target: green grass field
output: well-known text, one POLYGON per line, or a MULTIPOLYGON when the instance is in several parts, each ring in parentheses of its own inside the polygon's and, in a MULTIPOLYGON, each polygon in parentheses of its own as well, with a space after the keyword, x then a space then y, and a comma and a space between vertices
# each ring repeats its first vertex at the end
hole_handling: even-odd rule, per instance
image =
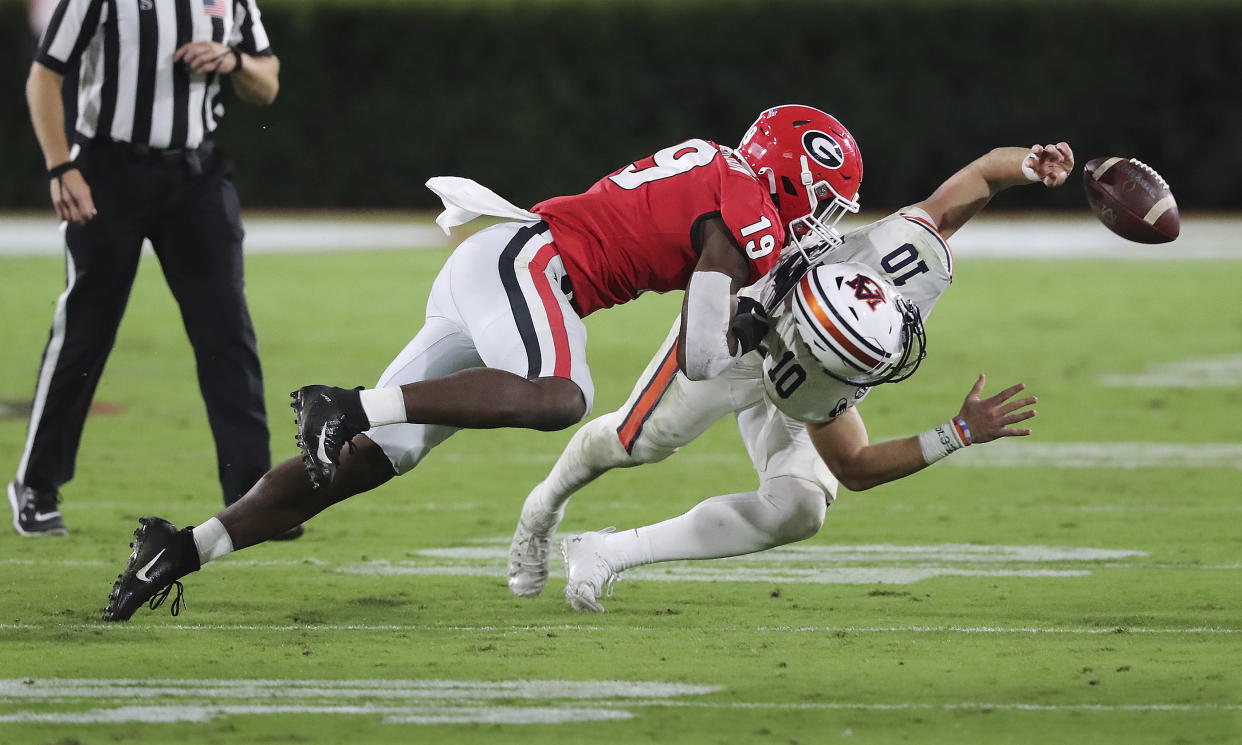
MULTIPOLYGON (((143 610, 127 625, 96 621, 139 515, 160 514, 180 524, 201 522, 220 506, 213 454, 189 349, 154 259, 147 257, 96 401, 113 408, 88 420, 76 479, 63 492, 69 539, 0 539, 0 743, 78 745, 109 743, 742 743, 1242 743, 1242 642, 1239 381, 1209 386, 1204 359, 1238 366, 1242 262, 959 261, 956 281, 929 324, 929 358, 915 379, 874 392, 862 409, 874 440, 912 434, 948 419, 980 370, 989 373, 990 390, 1021 379, 1041 398, 1033 439, 967 450, 910 479, 860 494, 842 492, 820 536, 780 551, 727 561, 649 566, 618 583, 605 615, 575 615, 563 602, 559 575, 537 599, 514 599, 504 586, 504 555, 521 500, 548 468, 570 433, 463 432, 413 473, 320 515, 302 540, 241 551, 188 577, 183 614, 143 610), (1175 387, 1125 384, 1156 365, 1186 362, 1175 387)), ((276 459, 295 454, 287 391, 308 383, 369 384, 420 325, 427 289, 444 251, 249 257, 248 286, 263 355, 276 459)), ((655 466, 607 475, 574 499, 562 530, 624 528, 673 516, 709 495, 752 489, 755 479, 731 421, 725 421, 679 455, 655 466)), ((0 400, 28 399, 63 270, 59 259, 0 257, 0 400)), ((589 319, 598 414, 619 405, 665 332, 680 297, 650 297, 589 319)), ((25 439, 25 417, 0 418, 0 438, 11 474, 25 439)))

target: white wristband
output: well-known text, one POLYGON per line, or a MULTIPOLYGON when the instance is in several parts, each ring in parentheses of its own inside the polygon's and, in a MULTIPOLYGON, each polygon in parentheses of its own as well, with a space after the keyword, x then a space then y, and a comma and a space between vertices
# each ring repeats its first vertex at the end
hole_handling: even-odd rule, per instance
POLYGON ((1038 157, 1032 152, 1026 155, 1021 162, 1021 170, 1024 176, 1031 182, 1036 182, 1042 180, 1028 162, 1038 157))
POLYGON ((929 465, 968 445, 972 442, 969 428, 962 417, 956 416, 946 423, 919 435, 918 439, 924 460, 929 465))
POLYGON ((400 387, 386 387, 388 388, 367 389, 360 392, 360 399, 362 407, 371 427, 407 422, 407 418, 403 394, 400 387))

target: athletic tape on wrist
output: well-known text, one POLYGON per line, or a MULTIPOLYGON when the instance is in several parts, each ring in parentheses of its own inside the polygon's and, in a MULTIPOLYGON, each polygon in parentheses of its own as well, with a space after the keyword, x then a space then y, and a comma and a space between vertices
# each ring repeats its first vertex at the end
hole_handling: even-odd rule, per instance
POLYGON ((1035 153, 1031 152, 1024 157, 1021 163, 1021 170, 1024 176, 1031 182, 1036 182, 1042 180, 1035 170, 1031 166, 1029 162, 1037 157, 1035 153))
POLYGON ((926 463, 931 464, 962 448, 970 445, 972 441, 971 434, 968 426, 961 416, 956 416, 944 424, 920 434, 918 438, 923 457, 926 463))

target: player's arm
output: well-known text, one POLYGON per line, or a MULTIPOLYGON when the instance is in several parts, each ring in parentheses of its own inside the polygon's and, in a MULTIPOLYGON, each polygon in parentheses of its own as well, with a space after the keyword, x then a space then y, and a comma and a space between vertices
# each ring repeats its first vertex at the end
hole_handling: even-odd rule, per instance
POLYGON ((862 418, 856 408, 850 408, 831 422, 806 424, 808 433, 819 455, 841 483, 852 491, 860 491, 913 474, 961 447, 988 442, 1004 437, 1029 435, 1031 430, 1011 426, 1036 416, 1036 410, 1025 408, 1037 402, 1036 396, 1013 398, 1025 388, 1023 384, 1016 384, 986 399, 980 397, 987 378, 981 374, 963 403, 958 415, 945 424, 917 436, 871 444, 862 418))
POLYGON ((932 195, 915 205, 926 211, 935 222, 941 234, 946 240, 986 206, 993 196, 1009 187, 1039 182, 1049 187, 1057 187, 1064 183, 1074 166, 1073 152, 1067 143, 1062 142, 1055 145, 1036 145, 1032 148, 1008 147, 996 148, 964 167, 939 186, 932 195))
POLYGON ((235 91, 242 100, 259 105, 268 105, 274 102, 279 90, 279 81, 280 61, 275 55, 252 55, 241 52, 239 58, 242 62, 241 69, 233 69, 230 78, 235 91))
POLYGON ((257 105, 268 105, 274 101, 279 91, 279 60, 273 53, 253 55, 243 51, 238 47, 232 47, 210 39, 187 43, 174 52, 174 61, 183 63, 195 74, 206 74, 215 73, 229 75, 235 91, 241 100, 257 105))
POLYGON ((750 280, 751 266, 723 219, 717 216, 701 220, 698 226, 696 246, 699 250, 699 259, 685 293, 679 342, 677 348, 679 368, 692 380, 701 380, 713 377, 728 368, 739 355, 738 338, 729 330, 737 307, 736 292, 750 280))
POLYGON ((91 219, 96 213, 90 189, 80 171, 73 165, 65 132, 64 110, 61 89, 64 79, 63 75, 37 61, 31 65, 26 85, 26 94, 33 129, 43 153, 49 174, 51 198, 58 217, 81 225, 91 219))

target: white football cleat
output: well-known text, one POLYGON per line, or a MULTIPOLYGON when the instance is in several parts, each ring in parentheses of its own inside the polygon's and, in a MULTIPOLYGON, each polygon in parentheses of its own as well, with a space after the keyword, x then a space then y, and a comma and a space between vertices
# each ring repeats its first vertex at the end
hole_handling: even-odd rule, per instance
POLYGON ((600 531, 587 532, 571 536, 561 542, 561 551, 565 561, 566 577, 565 597, 574 610, 589 612, 605 612, 605 608, 597 600, 606 593, 611 596, 613 583, 620 578, 600 552, 605 536, 616 531, 614 526, 600 531))
POLYGON ((544 510, 538 497, 539 487, 535 488, 525 502, 510 546, 507 578, 509 589, 516 596, 534 596, 540 594, 548 579, 551 542, 563 514, 551 514, 544 510))

